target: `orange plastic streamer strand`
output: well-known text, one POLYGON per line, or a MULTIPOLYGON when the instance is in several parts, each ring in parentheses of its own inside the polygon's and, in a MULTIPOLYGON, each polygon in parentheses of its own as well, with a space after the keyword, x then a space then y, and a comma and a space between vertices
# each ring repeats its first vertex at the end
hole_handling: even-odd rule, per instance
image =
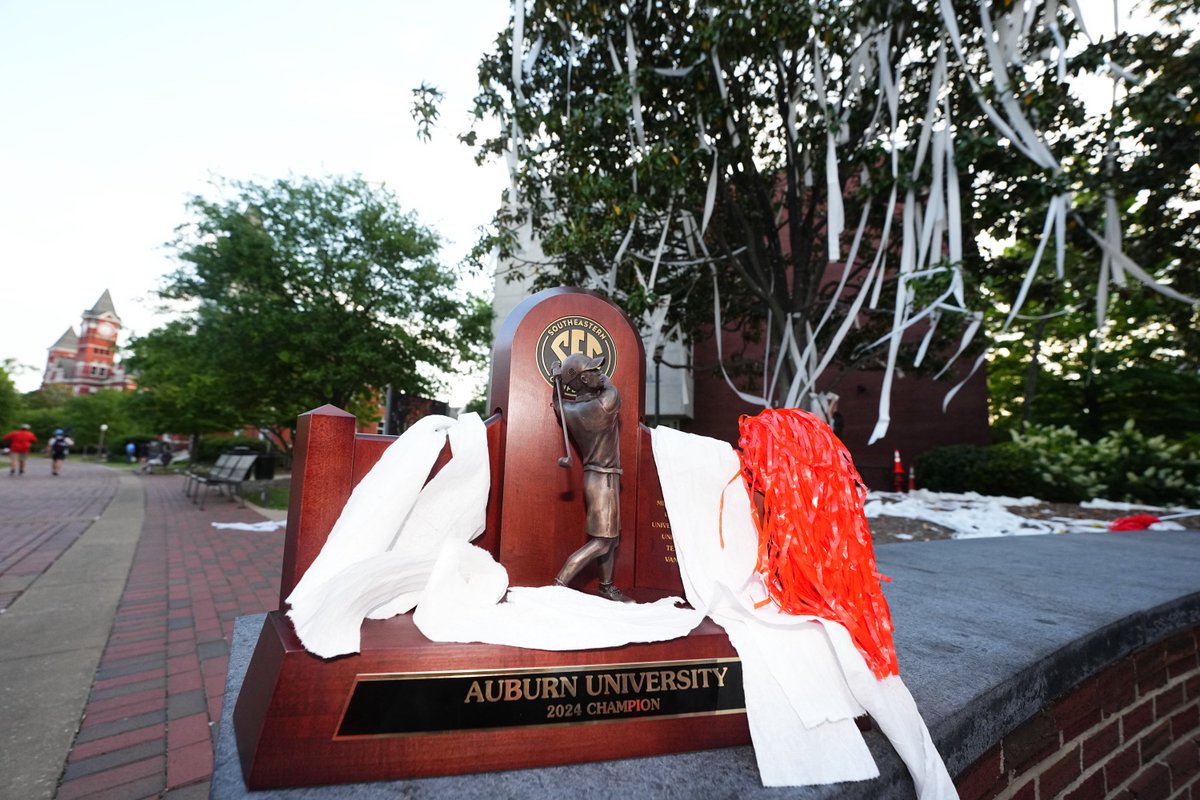
POLYGON ((844 624, 873 672, 881 678, 898 673, 890 611, 883 595, 876 566, 871 539, 863 507, 866 488, 847 451, 826 423, 812 414, 796 409, 768 409, 757 415, 740 418, 740 451, 743 481, 752 500, 760 496, 758 569, 770 598, 784 613, 816 616, 844 624))

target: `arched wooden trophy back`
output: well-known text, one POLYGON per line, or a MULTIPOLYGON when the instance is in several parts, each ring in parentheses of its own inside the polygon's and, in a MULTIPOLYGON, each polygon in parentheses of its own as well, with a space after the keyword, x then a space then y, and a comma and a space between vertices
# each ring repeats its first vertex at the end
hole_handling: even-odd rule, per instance
MULTIPOLYGON (((602 352, 614 361, 610 379, 620 395, 619 433, 623 474, 621 478, 621 545, 618 551, 615 580, 622 588, 634 586, 640 450, 640 427, 645 391, 645 352, 637 330, 620 309, 598 295, 578 289, 555 288, 543 291, 522 302, 504 322, 494 347, 488 411, 499 413, 504 421, 502 475, 492 477, 500 481, 498 560, 507 568, 512 585, 549 585, 566 559, 586 541, 581 460, 572 447, 573 466, 565 470, 557 462, 564 454, 563 432, 551 405, 554 390, 539 367, 539 344, 546 333, 551 342, 547 350, 560 360, 577 351, 592 355, 602 352)), ((573 585, 577 588, 595 587, 597 580, 594 568, 586 570, 573 585)))
MULTIPOLYGON (((359 653, 323 661, 304 649, 284 611, 286 597, 319 552, 352 489, 378 460, 394 437, 355 433, 355 418, 329 405, 299 417, 279 610, 266 618, 232 715, 244 778, 251 789, 429 776, 552 765, 720 747, 749 742, 738 659, 722 629, 707 620, 685 638, 580 651, 546 651, 499 645, 429 641, 416 627, 412 613, 362 623, 359 653), (614 676, 677 670, 731 670, 727 691, 694 685, 639 696, 601 691, 573 705, 546 698, 530 699, 532 710, 506 712, 512 703, 474 704, 455 698, 443 714, 412 681, 442 692, 455 680, 509 681, 519 686, 558 675, 594 674, 614 676), (481 714, 499 708, 498 721, 475 715, 458 722, 457 713, 481 714), (353 726, 346 725, 352 707, 356 709, 353 726)), ((487 436, 491 480, 485 532, 474 542, 499 558, 514 585, 550 585, 564 562, 587 538, 579 456, 569 470, 559 467, 564 435, 550 403, 553 389, 538 366, 537 344, 550 325, 565 318, 590 320, 580 327, 568 322, 551 332, 562 335, 549 359, 604 348, 616 359, 611 379, 623 398, 619 420, 622 467, 621 536, 615 579, 624 592, 641 601, 683 592, 647 430, 639 423, 644 403, 644 351, 636 330, 621 311, 594 293, 556 288, 537 294, 518 307, 505 323, 495 345, 487 436), (602 329, 609 342, 587 338, 602 329)), ((594 566, 572 585, 585 590, 598 583, 594 566)), ((453 455, 447 445, 433 472, 453 455)))

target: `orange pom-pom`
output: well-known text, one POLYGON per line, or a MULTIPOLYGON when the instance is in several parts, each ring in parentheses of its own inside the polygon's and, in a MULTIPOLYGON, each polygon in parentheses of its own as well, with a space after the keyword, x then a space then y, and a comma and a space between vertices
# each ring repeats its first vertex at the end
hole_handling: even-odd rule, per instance
POLYGON ((874 557, 871 538, 863 507, 866 488, 847 451, 826 423, 809 413, 796 409, 767 410, 757 415, 741 417, 739 442, 743 481, 752 498, 761 494, 762 508, 756 520, 759 531, 758 569, 771 600, 785 613, 811 615, 838 622, 845 626, 873 672, 880 678, 898 673, 890 612, 882 591, 874 557))

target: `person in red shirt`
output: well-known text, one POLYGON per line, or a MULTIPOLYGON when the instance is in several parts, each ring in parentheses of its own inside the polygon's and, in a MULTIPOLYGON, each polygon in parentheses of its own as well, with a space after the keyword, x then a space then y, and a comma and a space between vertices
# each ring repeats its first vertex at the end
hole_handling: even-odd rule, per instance
POLYGON ((23 424, 20 428, 4 435, 2 439, 10 449, 11 457, 10 476, 17 474, 24 474, 27 456, 33 444, 37 441, 37 437, 33 434, 29 424, 23 424))

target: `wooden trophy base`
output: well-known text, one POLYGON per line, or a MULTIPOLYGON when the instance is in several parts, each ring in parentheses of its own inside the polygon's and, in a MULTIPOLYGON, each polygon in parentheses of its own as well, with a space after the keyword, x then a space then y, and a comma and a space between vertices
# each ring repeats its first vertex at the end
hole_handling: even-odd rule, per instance
POLYGON ((554 652, 493 645, 432 643, 417 630, 410 615, 363 624, 361 654, 324 661, 306 652, 282 613, 271 612, 264 623, 234 714, 237 744, 247 786, 251 789, 435 776, 647 756, 745 744, 749 742, 740 663, 723 630, 707 620, 686 637, 672 641, 584 651, 554 652))

